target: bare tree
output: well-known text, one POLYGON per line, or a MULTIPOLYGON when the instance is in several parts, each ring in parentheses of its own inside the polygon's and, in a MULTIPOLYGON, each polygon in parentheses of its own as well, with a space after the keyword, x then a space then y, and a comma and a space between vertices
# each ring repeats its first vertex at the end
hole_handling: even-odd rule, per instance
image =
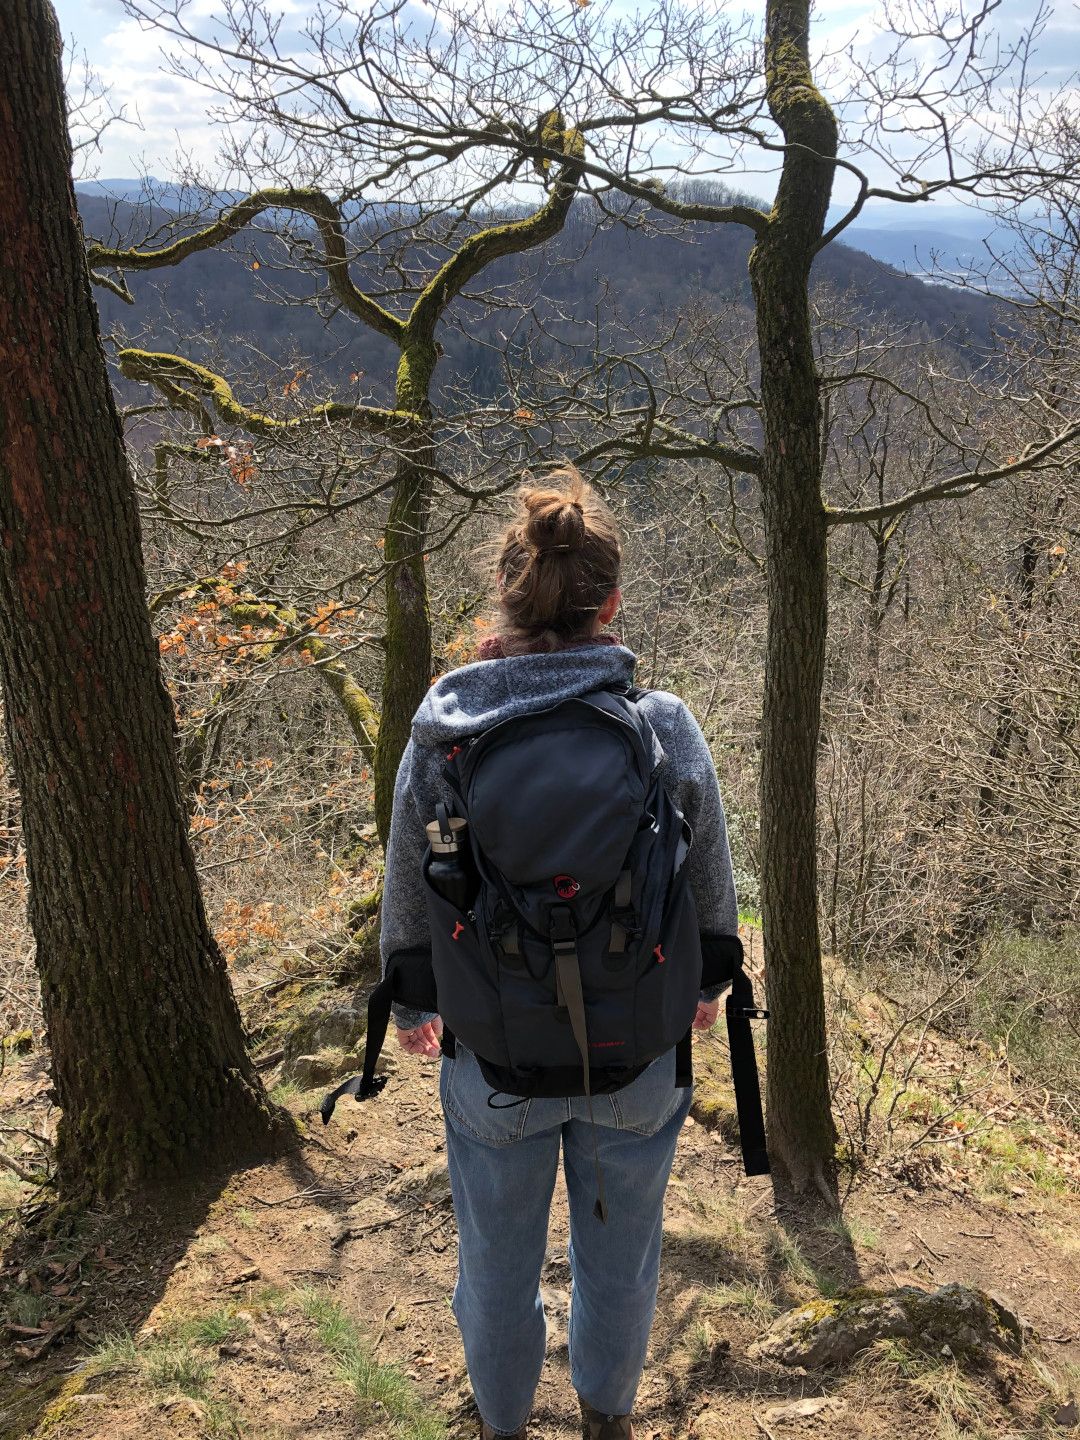
POLYGON ((74 202, 56 19, 48 0, 13 0, 0 24, 0 212, 8 244, 0 275, 0 512, 4 542, 0 550, 0 650, 7 729, 21 800, 30 889, 30 912, 59 1106, 58 1179, 65 1196, 85 1200, 200 1171, 217 1161, 266 1152, 285 1124, 269 1104, 249 1058, 224 962, 206 921, 179 788, 171 704, 163 688, 147 610, 137 510, 99 335, 74 202))

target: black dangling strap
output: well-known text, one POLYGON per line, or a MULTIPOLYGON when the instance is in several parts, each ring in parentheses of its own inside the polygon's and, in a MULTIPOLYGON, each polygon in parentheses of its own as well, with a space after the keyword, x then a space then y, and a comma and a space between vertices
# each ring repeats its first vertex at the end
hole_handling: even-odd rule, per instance
POLYGON ((551 941, 555 959, 557 1003, 569 1013, 573 1035, 582 1060, 584 1084, 592 1139, 594 1170, 597 1187, 597 1197, 593 1214, 600 1222, 607 1224, 607 1212, 591 1091, 591 1073, 585 1007, 577 950, 575 922, 567 907, 559 906, 552 909, 551 941))
POLYGON ((770 1170, 753 1037, 750 1023, 751 1019, 768 1019, 768 1011, 755 1005, 751 981, 743 969, 738 966, 735 970, 731 988, 726 999, 726 1015, 732 1073, 745 1174, 749 1176, 768 1174, 770 1170))
POLYGON ((346 1095, 354 1095, 358 1102, 373 1098, 381 1092, 387 1082, 387 1075, 375 1075, 375 1067, 380 1056, 390 1018, 395 986, 393 970, 389 970, 370 995, 367 1008, 367 1029, 363 1069, 361 1074, 350 1078, 325 1097, 320 1107, 320 1113, 324 1126, 329 1123, 339 1099, 346 1095))
POLYGON ((692 1026, 677 1044, 675 1048, 675 1089, 691 1088, 693 1081, 692 1026))

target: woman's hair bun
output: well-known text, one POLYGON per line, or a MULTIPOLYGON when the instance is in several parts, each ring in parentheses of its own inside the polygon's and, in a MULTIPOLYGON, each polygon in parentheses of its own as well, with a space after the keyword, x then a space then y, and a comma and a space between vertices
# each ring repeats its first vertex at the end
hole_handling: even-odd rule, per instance
POLYGON ((550 488, 535 487, 525 491, 522 496, 526 513, 523 538, 538 552, 553 551, 568 552, 578 550, 585 544, 586 532, 583 503, 580 498, 570 493, 550 488))
POLYGON ((538 484, 528 484, 518 492, 518 510, 500 542, 496 567, 498 591, 500 640, 504 654, 555 648, 575 638, 595 635, 599 611, 618 586, 621 550, 617 524, 603 500, 572 465, 563 465, 538 484))

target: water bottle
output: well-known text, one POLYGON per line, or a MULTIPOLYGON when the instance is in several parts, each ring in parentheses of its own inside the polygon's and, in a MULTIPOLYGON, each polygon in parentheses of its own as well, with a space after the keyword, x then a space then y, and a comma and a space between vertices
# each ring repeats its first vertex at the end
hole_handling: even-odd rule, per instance
POLYGON ((436 807, 437 819, 427 824, 426 829, 432 853, 427 870, 427 877, 434 890, 463 914, 467 913, 474 897, 475 889, 466 834, 467 822, 464 818, 448 815, 445 805, 440 803, 436 807))

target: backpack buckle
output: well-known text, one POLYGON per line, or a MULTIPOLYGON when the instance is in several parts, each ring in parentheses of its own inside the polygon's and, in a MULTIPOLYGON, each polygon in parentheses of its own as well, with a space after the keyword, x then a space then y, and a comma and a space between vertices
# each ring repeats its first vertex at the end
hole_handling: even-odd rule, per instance
POLYGON ((731 1005, 728 1010, 729 1014, 736 1018, 743 1018, 751 1020, 767 1020, 771 1017, 769 1010, 763 1007, 731 1005))
POLYGON ((556 905, 551 908, 549 919, 549 937, 553 951, 558 955, 576 950, 577 938, 576 925, 572 911, 568 905, 556 905))

